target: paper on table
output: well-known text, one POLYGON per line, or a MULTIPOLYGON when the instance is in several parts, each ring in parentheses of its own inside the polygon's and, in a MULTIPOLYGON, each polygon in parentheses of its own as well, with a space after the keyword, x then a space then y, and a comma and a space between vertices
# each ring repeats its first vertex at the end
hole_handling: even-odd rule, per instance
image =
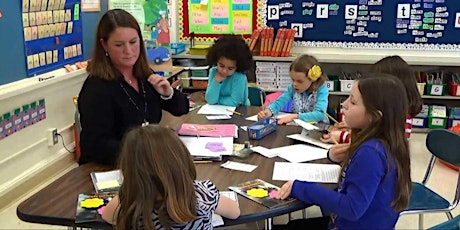
POLYGON ((230 161, 228 161, 221 165, 221 167, 222 167, 234 170, 249 172, 251 172, 257 168, 257 165, 254 165, 242 163, 230 161))
MULTIPOLYGON (((219 192, 220 196, 225 196, 237 202, 238 206, 239 204, 236 192, 230 191, 221 191, 219 192)), ((214 227, 222 225, 224 225, 224 223, 222 218, 220 215, 213 213, 212 216, 212 226, 214 227)))
POLYGON ((304 162, 313 160, 326 158, 328 150, 322 148, 301 144, 295 144, 297 145, 292 145, 276 148, 271 149, 271 152, 274 152, 278 154, 278 157, 280 157, 289 161, 289 162, 296 163, 304 162))
POLYGON ((312 182, 325 183, 337 183, 339 178, 340 166, 335 164, 326 164, 304 163, 297 163, 279 162, 275 162, 272 179, 275 180, 285 181, 298 179, 299 180, 312 182))
POLYGON ((306 122, 299 119, 294 119, 294 122, 303 128, 307 130, 312 130, 319 129, 318 127, 312 124, 306 122))
POLYGON ((181 141, 184 143, 192 156, 204 156, 211 157, 225 155, 233 155, 233 137, 192 137, 180 136, 181 141), (221 143, 224 150, 216 152, 214 152, 205 147, 209 143, 221 143))
POLYGON ((220 115, 224 114, 227 115, 231 115, 234 113, 230 112, 231 111, 235 111, 236 107, 220 105, 212 105, 206 104, 202 106, 198 112, 198 114, 203 114, 220 115), (228 111, 229 109, 230 111, 228 111))
POLYGON ((210 115, 205 117, 209 120, 220 120, 231 119, 231 116, 229 115, 210 115))
POLYGON ((293 135, 289 135, 286 137, 293 139, 301 141, 314 145, 318 146, 325 149, 329 149, 334 145, 332 144, 324 143, 319 140, 315 139, 305 135, 299 134, 291 134, 293 135))
POLYGON ((253 151, 258 153, 268 158, 272 158, 278 155, 277 152, 272 151, 272 149, 268 149, 264 147, 260 146, 255 146, 257 147, 252 147, 251 150, 253 150, 253 151))

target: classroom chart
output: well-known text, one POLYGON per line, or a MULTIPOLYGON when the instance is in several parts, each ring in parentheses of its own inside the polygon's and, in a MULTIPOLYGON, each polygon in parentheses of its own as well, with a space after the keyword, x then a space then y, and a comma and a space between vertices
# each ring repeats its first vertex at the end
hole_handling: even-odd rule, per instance
POLYGON ((83 52, 82 48, 83 38, 83 33, 82 22, 80 19, 81 13, 79 0, 22 0, 22 21, 23 27, 27 74, 29 76, 42 73, 56 69, 70 63, 83 60, 83 52))
POLYGON ((296 30, 295 39, 297 45, 302 44, 308 46, 327 46, 354 48, 364 47, 369 48, 414 48, 455 50, 460 49, 460 5, 457 1, 437 0, 413 0, 403 1, 363 0, 348 0, 296 1, 288 2, 284 0, 267 0, 264 6, 266 10, 265 24, 276 29, 283 28, 292 28, 296 30))
POLYGON ((189 0, 189 31, 201 34, 217 34, 228 33, 245 34, 252 33, 252 9, 253 5, 251 0, 211 0, 207 1, 199 0, 189 0))
POLYGON ((225 34, 240 34, 249 37, 255 28, 261 28, 262 22, 262 4, 261 0, 179 0, 179 37, 181 41, 186 40, 190 37, 196 38, 199 41, 211 41, 215 38, 225 34))

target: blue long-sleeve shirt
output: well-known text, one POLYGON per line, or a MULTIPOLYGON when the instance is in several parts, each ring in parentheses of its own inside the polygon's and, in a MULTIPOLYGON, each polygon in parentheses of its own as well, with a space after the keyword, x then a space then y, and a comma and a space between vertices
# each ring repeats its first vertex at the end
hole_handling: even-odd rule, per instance
POLYGON ((244 73, 236 72, 225 79, 219 83, 214 80, 217 71, 217 67, 213 67, 209 70, 208 85, 205 96, 205 98, 208 104, 215 104, 231 106, 250 105, 248 94, 248 84, 247 77, 244 73))
POLYGON ((292 187, 291 196, 301 200, 304 202, 318 205, 330 211, 337 217, 334 223, 330 228, 335 226, 339 229, 394 229, 396 223, 399 217, 399 212, 396 212, 390 205, 394 197, 396 188, 397 174, 394 161, 392 161, 388 164, 388 159, 393 159, 386 155, 384 147, 378 140, 372 139, 362 144, 357 150, 344 173, 338 192, 329 189, 315 183, 302 181, 295 181, 292 187))
MULTIPOLYGON (((299 112, 299 119, 300 119, 306 122, 318 122, 327 120, 325 113, 327 111, 329 90, 326 85, 322 84, 317 90, 316 103, 313 111, 303 112, 299 112)), ((292 83, 288 87, 278 99, 270 104, 267 108, 272 111, 274 115, 278 114, 281 109, 291 100, 293 100, 294 94, 296 93, 292 83)), ((311 93, 306 91, 302 93, 302 96, 308 97, 311 93)))

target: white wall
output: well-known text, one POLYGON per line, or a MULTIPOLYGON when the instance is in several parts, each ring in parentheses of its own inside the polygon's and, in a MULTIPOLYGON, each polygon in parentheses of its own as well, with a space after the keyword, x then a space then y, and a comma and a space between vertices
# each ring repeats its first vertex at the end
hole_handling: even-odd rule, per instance
POLYGON ((87 74, 85 70, 79 70, 68 74, 63 68, 40 76, 30 78, 0 86, 0 114, 10 111, 23 105, 44 98, 46 107, 46 119, 25 128, 0 141, 0 209, 8 204, 30 189, 40 184, 40 182, 52 175, 75 164, 73 155, 65 150, 60 139, 57 145, 49 147, 45 132, 50 128, 56 128, 63 137, 66 145, 70 150, 74 149, 74 139, 73 128, 75 108, 72 98, 77 95, 87 74), (50 79, 39 82, 38 77, 56 76, 50 79))

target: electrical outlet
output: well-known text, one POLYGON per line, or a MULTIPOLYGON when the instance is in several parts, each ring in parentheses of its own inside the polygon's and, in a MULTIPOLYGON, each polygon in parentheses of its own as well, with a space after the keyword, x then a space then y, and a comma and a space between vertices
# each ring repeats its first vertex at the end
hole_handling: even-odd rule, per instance
POLYGON ((56 128, 50 128, 49 130, 48 128, 47 136, 48 142, 48 146, 53 146, 57 144, 58 143, 58 139, 57 130, 56 128))

